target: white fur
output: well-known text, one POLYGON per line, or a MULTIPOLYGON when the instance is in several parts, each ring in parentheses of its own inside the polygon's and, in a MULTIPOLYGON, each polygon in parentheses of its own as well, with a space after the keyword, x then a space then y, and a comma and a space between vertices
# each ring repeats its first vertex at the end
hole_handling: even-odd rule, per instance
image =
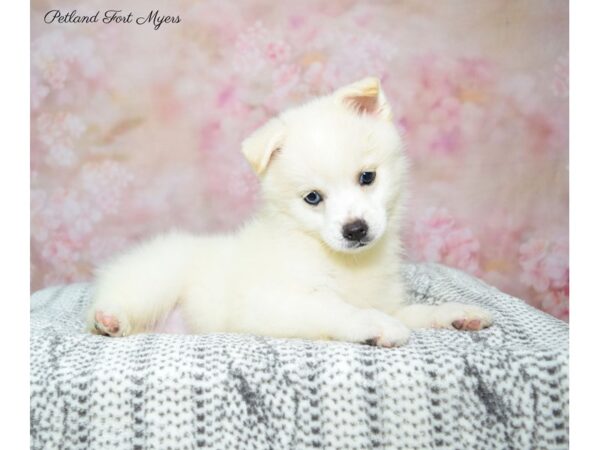
POLYGON ((96 326, 95 315, 99 310, 119 320, 119 330, 110 335, 126 335, 147 331, 177 304, 181 307, 186 323, 193 332, 239 332, 280 337, 319 338, 358 342, 371 340, 379 345, 401 345, 409 339, 409 327, 451 327, 454 320, 478 319, 484 327, 491 323, 491 316, 480 308, 453 304, 441 307, 407 306, 400 271, 402 261, 399 235, 406 192, 405 183, 407 168, 402 142, 391 120, 390 110, 377 79, 368 78, 284 113, 269 122, 244 141, 242 150, 261 180, 263 203, 256 217, 235 234, 201 237, 179 232, 160 236, 120 256, 99 271, 95 300, 89 314, 90 330, 96 326), (343 224, 362 218, 368 225, 367 245, 357 248, 342 236, 343 224), (312 190, 319 190, 326 200, 316 206, 308 205, 302 198, 312 190), (362 171, 377 171, 373 185, 360 186, 357 179, 362 171))

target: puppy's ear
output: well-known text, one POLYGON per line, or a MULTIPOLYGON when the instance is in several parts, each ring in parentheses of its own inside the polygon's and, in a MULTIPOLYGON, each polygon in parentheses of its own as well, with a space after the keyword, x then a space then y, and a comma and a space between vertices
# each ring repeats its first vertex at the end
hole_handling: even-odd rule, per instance
POLYGON ((242 152, 250 164, 257 175, 263 174, 276 152, 280 149, 283 142, 285 128, 283 122, 277 118, 273 118, 260 128, 255 131, 247 138, 242 143, 242 152))
POLYGON ((370 115, 382 118, 388 120, 392 120, 392 113, 381 86, 379 79, 372 77, 368 77, 361 80, 341 88, 334 92, 334 98, 344 106, 353 110, 360 114, 370 115))

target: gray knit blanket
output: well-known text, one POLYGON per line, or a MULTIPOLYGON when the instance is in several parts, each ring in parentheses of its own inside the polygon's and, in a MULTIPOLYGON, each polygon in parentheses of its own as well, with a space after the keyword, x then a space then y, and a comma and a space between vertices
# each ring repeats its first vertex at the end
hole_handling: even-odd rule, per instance
POLYGON ((123 338, 98 337, 83 331, 83 316, 90 299, 90 284, 53 287, 33 294, 31 301, 31 448, 36 449, 272 449, 498 449, 568 449, 568 325, 459 271, 432 264, 407 265, 405 275, 413 301, 422 303, 461 302, 482 305, 494 313, 495 325, 480 332, 431 330, 415 331, 406 347, 387 349, 347 343, 278 339, 232 334, 187 335, 147 334, 123 338))

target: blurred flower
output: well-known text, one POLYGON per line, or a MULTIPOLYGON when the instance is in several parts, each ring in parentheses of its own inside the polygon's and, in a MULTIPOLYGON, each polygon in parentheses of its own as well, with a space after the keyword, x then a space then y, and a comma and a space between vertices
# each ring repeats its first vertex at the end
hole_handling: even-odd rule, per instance
POLYGON ((431 153, 449 156, 473 146, 467 139, 480 133, 490 106, 486 104, 486 109, 478 106, 486 103, 494 84, 489 61, 482 59, 452 58, 429 55, 417 58, 412 62, 410 83, 400 92, 402 111, 399 118, 411 144, 409 150, 417 158, 427 158, 431 153))
POLYGON ((287 63, 291 57, 291 47, 284 41, 275 36, 271 31, 267 30, 261 22, 258 21, 250 27, 239 34, 235 44, 234 66, 236 70, 247 75, 253 75, 267 71, 282 64, 287 63))
POLYGON ((321 81, 325 92, 367 76, 375 75, 382 79, 386 78, 389 73, 388 65, 391 60, 398 50, 396 45, 382 35, 368 30, 358 33, 354 30, 340 30, 334 29, 327 33, 320 33, 315 40, 315 48, 328 56, 324 63, 321 81))
POLYGON ((469 228, 461 225, 444 208, 429 208, 414 224, 410 236, 408 246, 414 259, 425 261, 443 263, 466 271, 473 274, 480 274, 480 268, 479 257, 480 243, 469 228))
POLYGON ((106 160, 99 163, 86 163, 82 168, 80 173, 81 187, 84 194, 88 195, 90 200, 94 206, 104 213, 113 213, 117 212, 121 201, 126 191, 125 190, 133 180, 133 176, 130 170, 121 164, 111 160, 106 160))
POLYGON ((68 167, 72 167, 78 160, 78 154, 73 150, 78 138, 86 131, 86 126, 82 119, 70 113, 58 113, 56 114, 41 114, 37 117, 36 124, 36 136, 43 145, 46 151, 45 161, 49 166, 68 167))
POLYGON ((540 293, 544 293, 548 291, 561 291, 568 292, 569 275, 568 248, 568 244, 565 239, 561 239, 554 241, 550 241, 537 237, 533 237, 520 246, 519 262, 522 269, 521 280, 524 284, 531 287, 536 291, 540 293))
POLYGON ((98 78, 105 67, 97 51, 93 40, 83 36, 67 36, 64 32, 56 30, 45 34, 33 40, 31 46, 31 65, 34 76, 39 77, 51 88, 58 90, 64 88, 69 78, 77 72, 87 79, 93 79, 98 78))
POLYGON ((47 97, 49 93, 49 89, 46 84, 39 80, 39 77, 32 75, 30 80, 31 85, 30 89, 31 107, 32 111, 38 110, 42 104, 43 100, 47 97))

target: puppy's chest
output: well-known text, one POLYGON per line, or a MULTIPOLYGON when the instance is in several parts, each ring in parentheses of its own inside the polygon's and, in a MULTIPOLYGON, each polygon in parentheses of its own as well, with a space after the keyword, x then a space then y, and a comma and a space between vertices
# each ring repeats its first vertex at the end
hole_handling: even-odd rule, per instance
POLYGON ((344 301, 359 307, 370 307, 385 310, 392 308, 394 301, 395 292, 399 292, 398 285, 398 280, 387 270, 368 269, 348 270, 343 270, 337 269, 330 272, 331 280, 331 284, 344 301))

